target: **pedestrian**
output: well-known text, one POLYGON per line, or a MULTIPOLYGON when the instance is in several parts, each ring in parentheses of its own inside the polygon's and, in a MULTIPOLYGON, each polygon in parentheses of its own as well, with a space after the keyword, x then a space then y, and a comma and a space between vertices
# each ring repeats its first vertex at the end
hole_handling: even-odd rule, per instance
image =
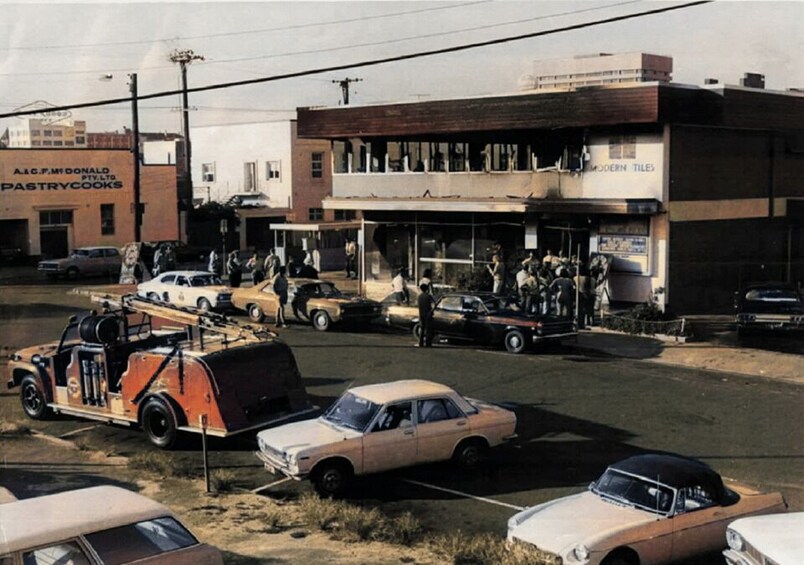
POLYGON ((214 248, 209 252, 208 267, 208 271, 215 274, 217 276, 221 276, 221 263, 220 258, 215 249, 214 248))
POLYGON ((417 300, 420 330, 418 338, 418 347, 432 347, 433 335, 433 328, 432 319, 435 302, 430 291, 430 286, 426 284, 419 285, 420 293, 417 300))
POLYGON ((285 276, 286 269, 284 266, 280 266, 277 273, 272 280, 272 286, 273 292, 278 296, 278 305, 275 317, 276 328, 289 326, 286 322, 284 310, 288 300, 288 282, 285 276))
POLYGON ((162 273, 166 271, 166 261, 167 259, 165 250, 164 245, 160 244, 157 248, 155 252, 153 260, 152 275, 155 277, 162 273))
POLYGON ((553 255, 552 250, 548 248, 545 255, 542 259, 542 265, 547 267, 548 269, 552 270, 553 255))
POLYGON ((527 282, 530 275, 526 265, 522 265, 518 272, 516 274, 516 284, 520 308, 527 310, 526 303, 528 302, 529 290, 527 286, 527 282))
POLYGON ((248 261, 246 265, 247 270, 252 270, 252 281, 254 286, 260 284, 264 279, 263 263, 259 260, 259 256, 256 251, 248 261))
POLYGON ((175 270, 176 266, 176 257, 174 245, 169 243, 165 245, 165 270, 168 271, 175 270))
POLYGON ((505 268, 499 255, 495 254, 492 258, 492 265, 487 265, 487 269, 491 275, 493 280, 493 284, 492 293, 499 296, 502 292, 505 279, 505 268))
POLYGON ((227 265, 227 273, 229 277, 229 283, 232 288, 239 288, 242 278, 242 266, 239 259, 239 253, 237 250, 233 250, 228 256, 227 265))
POLYGON ((405 278, 406 268, 399 268, 397 274, 392 281, 392 288, 395 295, 397 304, 402 305, 409 305, 409 292, 405 278))
POLYGON ((579 329, 584 329, 587 324, 589 316, 588 308, 591 296, 593 295, 592 290, 591 279, 587 274, 585 266, 579 265, 578 273, 573 279, 578 295, 578 319, 577 321, 579 329))
POLYGON ((355 261, 357 250, 355 241, 347 237, 345 247, 346 269, 346 278, 353 278, 352 275, 354 272, 354 278, 357 278, 356 265, 355 261))
POLYGON ((419 282, 418 286, 421 286, 423 284, 427 285, 430 289, 432 294, 432 270, 428 268, 423 271, 422 276, 419 282))
POLYGON ((575 288, 573 281, 569 278, 565 276, 560 276, 551 283, 550 288, 556 296, 556 302, 557 314, 562 317, 570 317, 573 311, 575 288))
POLYGON ((272 281, 274 277, 278 272, 281 262, 279 258, 275 253, 275 248, 270 248, 268 255, 265 260, 263 264, 263 269, 265 276, 272 281))
POLYGON ((534 251, 530 251, 526 257, 522 260, 521 265, 526 268, 530 273, 537 267, 539 262, 535 255, 534 251))

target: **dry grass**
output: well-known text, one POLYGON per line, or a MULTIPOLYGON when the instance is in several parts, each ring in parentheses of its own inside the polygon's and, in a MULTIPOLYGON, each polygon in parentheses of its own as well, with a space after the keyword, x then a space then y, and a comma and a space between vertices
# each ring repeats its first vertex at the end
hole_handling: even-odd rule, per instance
POLYGON ((210 474, 210 487, 216 492, 220 493, 232 491, 235 485, 236 479, 235 473, 227 469, 215 469, 210 474))
POLYGON ((131 457, 129 461, 129 467, 133 469, 138 469, 152 472, 164 477, 185 477, 190 478, 194 477, 198 474, 192 465, 185 460, 176 458, 162 452, 152 451, 138 453, 131 457))
POLYGON ((28 435, 31 433, 31 429, 27 424, 2 420, 0 423, 0 436, 9 437, 16 437, 28 435))
POLYGON ((454 565, 558 565, 557 558, 533 548, 515 544, 508 544, 505 539, 491 534, 469 535, 459 531, 453 533, 435 536, 430 539, 428 545, 432 551, 454 565))

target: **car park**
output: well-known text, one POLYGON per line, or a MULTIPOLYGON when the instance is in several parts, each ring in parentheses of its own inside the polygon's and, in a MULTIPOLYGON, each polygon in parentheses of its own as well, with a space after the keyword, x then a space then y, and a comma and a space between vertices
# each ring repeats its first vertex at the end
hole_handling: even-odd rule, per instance
POLYGON ((138 296, 154 301, 198 308, 205 311, 214 310, 228 310, 231 306, 232 289, 223 283, 221 279, 213 273, 202 271, 172 271, 159 275, 149 281, 138 284, 137 289, 138 296))
POLYGON ((738 483, 724 484, 720 476, 708 466, 690 458, 661 454, 646 454, 631 457, 610 466, 585 492, 551 501, 527 509, 513 516, 508 523, 508 538, 511 542, 528 544, 567 564, 590 565, 645 565, 677 562, 724 549, 726 543, 725 532, 728 524, 739 517, 785 511, 786 505, 781 493, 761 493, 738 483))
POLYGON ((804 512, 793 512, 791 513, 773 514, 739 519, 729 524, 726 534, 728 548, 722 552, 728 565, 796 565, 801 563, 804 556, 804 512))
POLYGON ((465 397, 445 385, 423 380, 405 380, 388 383, 362 386, 347 390, 320 418, 289 424, 258 433, 259 450, 256 455, 272 473, 280 473, 297 480, 310 478, 319 494, 332 496, 342 494, 352 477, 421 464, 452 459, 465 468, 472 468, 480 462, 488 449, 499 445, 515 437, 516 417, 513 412, 501 407, 465 397))
POLYGON ((200 542, 169 508, 134 492, 116 486, 99 486, 9 502, 3 505, 0 514, 0 564, 25 564, 120 565, 130 563, 192 563, 200 565, 216 565, 224 563, 220 552, 215 548, 200 542))
POLYGON ((75 249, 68 257, 63 258, 40 261, 38 265, 38 271, 49 278, 66 277, 72 279, 103 275, 118 275, 122 264, 122 257, 118 248, 114 247, 95 246, 97 247, 83 247, 75 249))
MULTIPOLYGON (((288 302, 294 314, 298 320, 311 323, 314 328, 320 331, 327 331, 335 324, 358 323, 368 323, 380 314, 380 305, 374 301, 342 294, 332 282, 322 280, 300 278, 302 279, 288 279, 288 302)), ((272 281, 268 280, 252 287, 235 289, 232 296, 233 306, 248 313, 250 319, 255 322, 262 322, 267 316, 273 320, 278 307, 278 297, 273 291, 272 281)))
MULTIPOLYGON (((503 346, 509 353, 521 353, 537 344, 577 336, 577 331, 573 319, 551 315, 529 314, 519 310, 517 306, 508 303, 505 298, 488 292, 469 292, 463 293, 449 292, 437 300, 433 314, 432 325, 435 336, 454 340, 494 346, 503 346)), ((404 326, 406 316, 411 316, 413 334, 418 337, 420 330, 417 308, 391 305, 386 311, 386 320, 391 325, 404 326)))
POLYGON ((23 349, 13 354, 8 364, 8 388, 19 387, 22 407, 28 418, 39 420, 56 413, 121 425, 138 426, 145 432, 150 442, 161 448, 173 447, 181 432, 204 433, 214 436, 226 437, 302 416, 312 411, 293 353, 287 345, 263 329, 240 324, 217 314, 205 313, 156 304, 129 296, 119 305, 106 304, 103 313, 92 312, 80 319, 72 316, 58 341, 23 349))
POLYGON ((804 331, 804 299, 799 291, 794 285, 783 283, 754 283, 745 286, 735 294, 736 319, 738 335, 742 336, 762 332, 784 333, 796 331, 804 331))

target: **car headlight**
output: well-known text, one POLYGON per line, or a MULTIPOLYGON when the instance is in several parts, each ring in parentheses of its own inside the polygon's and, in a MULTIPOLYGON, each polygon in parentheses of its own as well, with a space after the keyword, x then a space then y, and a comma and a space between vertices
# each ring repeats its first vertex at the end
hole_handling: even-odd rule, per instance
POLYGON ((726 536, 727 543, 730 548, 737 551, 742 551, 744 548, 744 541, 742 537, 736 532, 730 529, 727 529, 726 536))
POLYGON ((15 353, 11 355, 11 361, 20 361, 22 360, 22 356, 17 353, 15 353))
POLYGON ((587 561, 589 557, 589 550, 585 545, 581 544, 572 549, 572 555, 576 560, 581 561, 587 561))

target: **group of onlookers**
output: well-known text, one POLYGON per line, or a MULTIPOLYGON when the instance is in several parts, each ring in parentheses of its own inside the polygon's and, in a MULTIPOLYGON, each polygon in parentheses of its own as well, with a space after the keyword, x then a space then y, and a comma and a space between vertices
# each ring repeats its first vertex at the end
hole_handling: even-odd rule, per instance
POLYGON ((273 280, 282 268, 289 276, 307 278, 318 278, 318 272, 314 266, 310 254, 306 257, 302 265, 298 268, 291 256, 285 266, 281 266, 281 259, 276 253, 274 248, 270 249, 268 255, 262 260, 258 252, 254 252, 245 262, 240 261, 240 251, 234 250, 228 254, 224 265, 217 250, 213 248, 209 253, 207 270, 220 276, 225 272, 229 279, 229 286, 236 288, 240 286, 245 272, 251 272, 253 285, 257 285, 265 280, 273 280))

